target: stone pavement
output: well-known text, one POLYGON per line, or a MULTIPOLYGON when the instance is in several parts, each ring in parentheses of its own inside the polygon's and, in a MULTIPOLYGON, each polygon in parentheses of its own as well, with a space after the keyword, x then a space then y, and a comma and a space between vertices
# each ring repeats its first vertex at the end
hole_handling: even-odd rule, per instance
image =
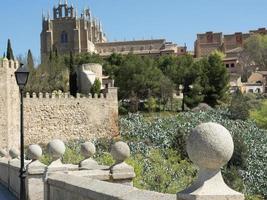
POLYGON ((4 186, 0 184, 0 200, 17 200, 4 186))

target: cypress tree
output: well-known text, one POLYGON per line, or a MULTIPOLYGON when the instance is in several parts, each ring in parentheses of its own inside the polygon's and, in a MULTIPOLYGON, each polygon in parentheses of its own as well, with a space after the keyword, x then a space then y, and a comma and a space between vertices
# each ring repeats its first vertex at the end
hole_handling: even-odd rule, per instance
POLYGON ((8 60, 14 60, 14 56, 13 51, 11 46, 11 42, 9 38, 7 44, 7 52, 6 56, 8 60))
POLYGON ((205 66, 204 64, 204 69, 203 69, 205 77, 202 77, 202 82, 204 90, 203 92, 204 96, 204 102, 212 106, 218 105, 220 101, 224 100, 227 96, 229 88, 228 89, 229 79, 229 74, 226 68, 223 63, 222 58, 216 53, 213 54, 212 54, 208 57, 208 61, 205 66))
POLYGON ((34 67, 34 63, 32 54, 30 49, 29 48, 27 55, 27 65, 26 65, 30 73, 29 72, 28 82, 26 86, 26 89, 24 89, 28 92, 35 92, 37 91, 33 91, 37 88, 37 84, 36 83, 38 79, 36 77, 36 71, 34 67))
POLYGON ((27 59, 27 65, 28 69, 30 72, 34 70, 34 63, 32 54, 30 49, 28 50, 27 59))
POLYGON ((73 56, 72 52, 70 52, 69 65, 69 90, 71 95, 76 97, 78 88, 77 87, 77 75, 74 68, 74 63, 73 56))

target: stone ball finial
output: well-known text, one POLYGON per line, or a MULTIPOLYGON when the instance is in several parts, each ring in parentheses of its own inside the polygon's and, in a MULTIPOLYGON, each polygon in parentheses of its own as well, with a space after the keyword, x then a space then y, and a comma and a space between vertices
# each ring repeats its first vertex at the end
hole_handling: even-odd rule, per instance
POLYGON ((50 154, 51 154, 54 159, 58 159, 62 157, 64 155, 65 151, 65 145, 62 141, 58 139, 56 139, 52 140, 51 142, 49 142, 48 146, 48 150, 50 154))
POLYGON ((91 157, 95 154, 96 150, 96 148, 94 144, 90 142, 86 142, 82 144, 81 145, 81 153, 85 158, 89 158, 91 157))
POLYGON ((130 157, 130 149, 127 143, 120 141, 121 142, 116 142, 113 146, 112 144, 111 150, 111 154, 114 159, 118 163, 123 162, 128 158, 130 157))
POLYGON ((0 151, 0 157, 7 157, 8 154, 6 150, 2 149, 0 151))
POLYGON ((194 129, 193 129, 188 138, 186 148, 190 159, 199 167, 203 169, 211 169, 213 170, 218 169, 227 163, 230 159, 233 153, 234 147, 233 140, 231 135, 228 130, 221 125, 216 123, 208 122, 210 123, 205 123, 201 124, 194 129))
POLYGON ((20 153, 17 149, 13 148, 9 150, 9 154, 12 159, 18 158, 20 153))
POLYGON ((29 158, 32 160, 37 160, 41 158, 42 154, 42 150, 40 146, 35 144, 31 145, 30 145, 28 149, 29 149, 29 158))

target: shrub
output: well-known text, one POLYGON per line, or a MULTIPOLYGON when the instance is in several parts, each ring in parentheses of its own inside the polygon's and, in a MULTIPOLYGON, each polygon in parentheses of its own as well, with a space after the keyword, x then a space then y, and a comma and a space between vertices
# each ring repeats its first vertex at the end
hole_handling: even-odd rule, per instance
POLYGON ((235 120, 237 119, 246 120, 249 116, 249 105, 244 97, 240 91, 239 90, 234 94, 233 94, 230 106, 229 107, 230 117, 235 120))
POLYGON ((152 112, 156 111, 157 105, 158 107, 156 99, 152 97, 149 97, 146 103, 145 104, 145 108, 150 112, 152 112))
POLYGON ((267 129, 267 101, 264 101, 261 105, 259 109, 255 109, 250 112, 250 117, 255 120, 258 126, 263 128, 267 129))
POLYGON ((177 155, 183 155, 187 158, 184 147, 179 148, 180 144, 183 146, 187 135, 192 128, 203 122, 216 122, 221 124, 227 128, 233 136, 235 145, 234 155, 230 162, 231 165, 237 169, 245 185, 244 189, 246 194, 259 194, 267 196, 267 172, 266 168, 267 158, 267 136, 266 131, 258 128, 255 123, 251 121, 234 120, 228 119, 228 111, 214 110, 194 113, 190 112, 182 113, 176 116, 173 116, 162 118, 155 117, 154 120, 147 120, 139 114, 131 114, 120 119, 121 135, 123 140, 127 141, 134 155, 140 153, 147 156, 152 149, 168 149, 174 147, 178 151, 177 155), (178 137, 178 143, 174 142, 178 137))
POLYGON ((99 96, 100 95, 101 87, 101 83, 99 79, 95 79, 95 80, 90 90, 91 93, 94 97, 95 94, 99 96))
POLYGON ((182 160, 179 156, 175 150, 168 149, 164 151, 158 150, 151 150, 148 155, 136 154, 126 162, 130 164, 135 168, 136 177, 134 181, 134 186, 143 189, 156 191, 164 193, 176 193, 176 192, 184 189, 191 184, 194 179, 196 175, 196 170, 191 163, 186 160, 182 160))

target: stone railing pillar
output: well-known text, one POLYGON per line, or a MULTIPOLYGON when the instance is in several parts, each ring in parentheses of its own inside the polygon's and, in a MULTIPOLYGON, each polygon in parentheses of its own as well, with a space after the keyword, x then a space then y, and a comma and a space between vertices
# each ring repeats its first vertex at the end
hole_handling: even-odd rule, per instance
POLYGON ((1 162, 0 169, 0 184, 1 182, 4 186, 8 187, 9 183, 9 156, 6 150, 2 149, 0 151, 0 164, 1 162))
POLYGON ((133 179, 135 176, 134 168, 126 163, 124 161, 130 157, 130 149, 128 145, 124 142, 116 142, 111 148, 111 154, 114 160, 115 160, 115 164, 110 167, 110 170, 112 182, 117 183, 133 186, 133 179))
POLYGON ((30 200, 43 200, 44 198, 44 175, 46 167, 46 165, 45 165, 39 161, 42 155, 42 150, 40 146, 38 145, 30 145, 29 148, 29 157, 31 161, 27 166, 26 186, 27 194, 27 199, 30 200))
POLYGON ((96 150, 95 145, 93 143, 89 142, 86 142, 81 145, 81 153, 85 158, 85 160, 81 161, 79 165, 80 169, 82 170, 86 169, 88 170, 97 169, 98 165, 98 164, 94 159, 90 158, 95 154, 96 150))
POLYGON ((220 125, 215 123, 203 123, 198 126, 192 130, 188 138, 187 143, 186 149, 190 159, 199 167, 199 171, 197 180, 188 188, 182 191, 177 193, 177 200, 191 200, 195 199, 202 200, 244 200, 244 195, 233 190, 226 185, 222 177, 221 172, 221 167, 227 163, 232 156, 234 147, 233 141, 231 135, 227 129, 220 125))

